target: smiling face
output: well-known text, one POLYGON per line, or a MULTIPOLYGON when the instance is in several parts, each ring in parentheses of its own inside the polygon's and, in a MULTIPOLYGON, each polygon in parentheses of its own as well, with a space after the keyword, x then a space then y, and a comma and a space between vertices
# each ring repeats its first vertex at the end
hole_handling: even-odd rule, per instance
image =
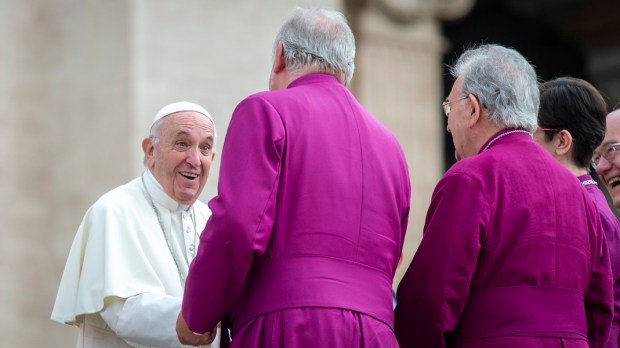
POLYGON ((610 147, 610 144, 615 144, 620 142, 620 110, 616 110, 608 115, 606 121, 606 131, 604 140, 594 151, 595 156, 606 152, 607 158, 601 157, 597 166, 596 167, 596 172, 606 186, 613 201, 614 206, 618 209, 620 209, 620 156, 619 151, 609 151, 610 147))
POLYGON ((214 139, 214 126, 206 116, 194 111, 181 111, 165 117, 159 127, 159 132, 158 140, 147 138, 143 140, 143 148, 149 169, 168 195, 178 203, 190 205, 194 203, 202 191, 208 176, 211 163, 215 155, 213 151, 214 139))

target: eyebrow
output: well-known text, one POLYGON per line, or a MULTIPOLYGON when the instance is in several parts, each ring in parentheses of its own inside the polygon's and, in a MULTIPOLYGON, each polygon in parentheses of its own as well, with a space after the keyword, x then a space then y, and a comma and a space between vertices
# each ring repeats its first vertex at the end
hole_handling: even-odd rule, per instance
POLYGON ((186 136, 190 135, 190 133, 186 131, 182 130, 180 132, 179 130, 176 134, 177 138, 179 136, 186 136))
MULTIPOLYGON (((176 138, 184 136, 191 136, 190 132, 189 132, 185 130, 181 130, 176 133, 176 138)), ((215 138, 216 137, 212 134, 208 136, 207 135, 206 140, 209 141, 213 142, 215 138)), ((205 140, 200 140, 203 141, 205 140)))
POLYGON ((608 146, 608 145, 620 143, 620 141, 616 139, 617 140, 609 140, 605 142, 601 143, 600 147, 601 146, 608 146))

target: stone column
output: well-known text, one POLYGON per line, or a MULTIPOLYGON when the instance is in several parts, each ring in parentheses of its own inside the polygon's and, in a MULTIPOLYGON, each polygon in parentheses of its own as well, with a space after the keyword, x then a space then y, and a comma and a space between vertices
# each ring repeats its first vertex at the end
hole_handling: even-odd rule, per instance
MULTIPOLYGON (((369 110, 394 133, 401 143, 407 157, 411 178, 412 198, 408 232, 403 252, 403 261, 397 272, 394 283, 396 287, 420 243, 425 216, 434 187, 443 173, 443 115, 440 104, 444 97, 442 89, 442 56, 446 45, 440 31, 440 20, 464 15, 471 7, 474 0, 413 1, 409 0, 369 0, 364 2, 349 0, 347 7, 358 42, 357 67, 352 90, 369 110)), ((368 139, 370 147, 373 139, 368 139)))
POLYGON ((128 41, 128 1, 103 1, 94 6, 72 0, 33 1, 0 0, 0 37, 4 45, 0 51, 0 99, 1 111, 0 144, 2 163, 0 174, 0 201, 3 209, 0 215, 0 272, 3 277, 0 287, 0 305, 4 314, 0 320, 0 347, 26 347, 39 346, 74 347, 77 330, 68 326, 52 322, 49 318, 69 246, 86 207, 94 202, 96 197, 129 177, 130 169, 127 151, 131 124, 129 112, 128 41))

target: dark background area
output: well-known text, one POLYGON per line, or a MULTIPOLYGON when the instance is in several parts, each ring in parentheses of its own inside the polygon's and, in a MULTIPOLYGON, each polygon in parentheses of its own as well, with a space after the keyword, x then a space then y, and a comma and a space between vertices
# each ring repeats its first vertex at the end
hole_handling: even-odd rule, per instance
MULTIPOLYGON (((570 76, 582 78, 590 82, 599 89, 606 98, 610 110, 614 109, 620 100, 620 1, 614 0, 587 1, 583 0, 478 0, 469 14, 458 20, 443 23, 442 27, 448 46, 444 59, 444 96, 448 95, 453 81, 446 66, 453 64, 464 49, 476 44, 487 43, 495 43, 516 49, 526 57, 534 66, 541 82, 560 76, 570 76)), ((445 169, 449 168, 454 162, 454 149, 450 134, 445 131, 445 169)))

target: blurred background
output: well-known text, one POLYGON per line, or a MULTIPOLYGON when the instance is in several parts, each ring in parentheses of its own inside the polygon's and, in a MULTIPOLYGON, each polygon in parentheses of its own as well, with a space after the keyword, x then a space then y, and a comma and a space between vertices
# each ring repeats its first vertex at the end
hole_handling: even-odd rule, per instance
MULTIPOLYGON (((0 0, 0 239, 0 306, 5 314, 0 317, 0 347, 24 347, 28 346, 75 347, 76 329, 48 320, 72 239, 86 209, 105 192, 138 176, 143 171, 141 142, 155 113, 165 104, 183 99, 203 105, 215 119, 221 147, 234 106, 249 94, 267 89, 274 36, 295 6, 332 8, 345 13, 356 36, 358 49, 355 74, 350 89, 365 106, 399 138, 406 153, 412 178, 412 208, 404 260, 395 280, 396 287, 419 242, 425 215, 433 188, 445 170, 454 162, 452 143, 440 105, 453 83, 446 69, 466 47, 479 43, 498 43, 515 48, 534 64, 541 80, 568 75, 588 79, 605 94, 611 109, 620 101, 620 2, 616 0, 431 0, 238 0, 216 1, 194 0, 0 0)), ((219 165, 217 157, 201 199, 207 201, 215 195, 219 165)))

